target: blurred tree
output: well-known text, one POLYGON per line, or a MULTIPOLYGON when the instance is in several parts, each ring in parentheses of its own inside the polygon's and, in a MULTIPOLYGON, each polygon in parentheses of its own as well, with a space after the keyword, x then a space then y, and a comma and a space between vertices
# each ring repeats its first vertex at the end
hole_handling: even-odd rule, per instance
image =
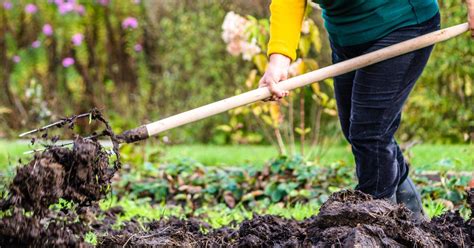
MULTIPOLYGON (((0 136, 5 136, 50 122, 63 116, 80 113, 94 107, 102 108, 112 121, 116 132, 233 95, 236 89, 247 90, 257 86, 246 86, 249 72, 256 63, 247 63, 241 58, 229 56, 221 36, 223 19, 228 11, 254 16, 258 19, 268 18, 268 0, 249 1, 243 0, 225 0, 181 1, 167 0, 147 1, 129 0, 23 1, 3 0, 0 7, 0 128, 0 136)), ((407 105, 399 135, 402 140, 417 139, 434 142, 468 142, 474 140, 473 70, 471 66, 474 52, 467 35, 437 45, 424 74, 420 80, 407 105)), ((167 133, 173 142, 197 141, 222 143, 245 137, 252 142, 270 142, 271 138, 255 124, 255 120, 244 120, 247 127, 228 133, 217 130, 218 124, 229 123, 232 117, 227 115, 220 115, 167 133)), ((301 96, 304 101, 295 102, 295 108, 303 105, 307 116, 302 123, 300 112, 294 116, 301 133, 308 127, 314 129, 327 128, 326 132, 337 129, 337 119, 322 115, 324 125, 318 127, 318 106, 309 90, 301 96)), ((320 13, 316 11, 310 15, 320 34, 320 50, 303 56, 307 59, 315 59, 319 68, 330 64, 330 52, 320 13)), ((467 16, 464 6, 453 0, 440 2, 444 26, 464 22, 467 16)), ((331 99, 330 88, 322 89, 331 99)), ((291 134, 285 131, 281 135, 290 139, 291 134)), ((90 126, 83 124, 84 132, 90 126)), ((259 40, 263 45, 267 40, 259 40)))
MULTIPOLYGON (((473 81, 474 75, 474 49, 473 42, 470 38, 470 33, 436 45, 428 64, 414 91, 409 99, 399 134, 403 140, 414 139, 433 142, 474 142, 474 96, 473 91, 474 85, 473 81)), ((447 27, 468 21, 465 5, 453 0, 439 1, 442 18, 442 26, 447 27)))

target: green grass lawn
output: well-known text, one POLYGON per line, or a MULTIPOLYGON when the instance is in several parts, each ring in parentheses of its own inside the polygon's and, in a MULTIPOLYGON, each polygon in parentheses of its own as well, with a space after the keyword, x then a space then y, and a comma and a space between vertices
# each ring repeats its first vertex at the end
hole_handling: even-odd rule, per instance
MULTIPOLYGON (((271 146, 245 145, 228 145, 224 146, 195 144, 197 145, 179 145, 159 147, 164 153, 162 160, 172 162, 187 158, 195 160, 207 165, 230 166, 238 166, 247 165, 260 166, 270 159, 277 156, 277 150, 271 146)), ((418 169, 432 170, 472 171, 474 167, 474 145, 443 145, 421 144, 413 147, 406 154, 414 167, 418 169)), ((17 164, 18 159, 28 160, 31 155, 23 155, 22 153, 29 150, 28 144, 24 142, 0 140, 0 169, 4 169, 13 165, 17 164)), ((328 148, 324 151, 321 156, 309 156, 308 159, 315 160, 322 165, 338 161, 343 161, 349 164, 353 164, 353 158, 349 147, 339 145, 328 148)), ((154 150, 154 147, 149 146, 147 150, 154 150)))
MULTIPOLYGON (((252 146, 254 145, 230 146, 200 145, 181 145, 169 147, 165 149, 165 159, 169 161, 175 161, 184 158, 191 158, 204 164, 209 165, 229 165, 233 166, 249 164, 254 165, 261 165, 278 154, 276 150, 273 146, 252 146)), ((413 166, 418 169, 427 170, 442 170, 465 171, 472 171, 474 167, 474 145, 441 145, 421 144, 411 148, 406 154, 413 166)), ((354 162, 349 146, 336 146, 327 149, 321 157, 309 156, 308 159, 315 160, 322 165, 338 161, 343 161, 349 164, 353 164, 354 162)))
MULTIPOLYGON (((276 148, 272 146, 258 145, 227 145, 223 146, 213 145, 181 145, 177 146, 170 146, 165 148, 165 160, 170 161, 176 161, 182 158, 191 158, 204 164, 209 165, 223 165, 236 166, 249 164, 254 165, 262 165, 269 160, 278 156, 278 152, 276 148)), ((321 164, 325 164, 341 160, 348 162, 352 162, 353 160, 349 147, 338 146, 324 151, 323 150, 322 157, 316 156, 316 151, 311 155, 305 156, 309 159, 314 160, 318 160, 321 164)), ((309 151, 308 147, 306 150, 309 151)))
POLYGON ((14 141, 4 140, 0 140, 0 169, 2 169, 8 166, 10 166, 17 163, 19 158, 28 158, 22 154, 24 153, 22 152, 28 151, 28 145, 26 144, 19 143, 14 141))

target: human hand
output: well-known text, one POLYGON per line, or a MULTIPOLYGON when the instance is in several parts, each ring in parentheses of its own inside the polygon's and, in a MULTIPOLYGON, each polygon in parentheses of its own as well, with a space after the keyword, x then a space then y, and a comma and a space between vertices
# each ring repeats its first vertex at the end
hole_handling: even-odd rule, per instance
POLYGON ((263 76, 259 82, 259 87, 268 87, 272 95, 269 99, 265 100, 274 101, 279 100, 288 95, 289 91, 279 89, 277 85, 280 81, 286 80, 288 75, 288 69, 290 65, 291 59, 281 54, 271 54, 266 70, 263 76))

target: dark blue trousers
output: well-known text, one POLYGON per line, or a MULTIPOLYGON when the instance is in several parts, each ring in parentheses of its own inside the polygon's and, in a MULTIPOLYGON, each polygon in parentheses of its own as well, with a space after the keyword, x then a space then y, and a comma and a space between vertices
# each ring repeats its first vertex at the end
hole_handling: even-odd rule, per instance
MULTIPOLYGON (((396 141, 394 135, 400 125, 402 108, 404 104, 426 64, 432 50, 431 46, 366 67, 334 78, 335 94, 341 127, 345 137, 351 145, 355 159, 358 182, 357 189, 379 198, 389 197, 395 193, 397 186, 405 180, 408 174, 408 166, 396 141)), ((424 23, 401 28, 375 41, 359 45, 342 47, 331 42, 333 63, 337 63, 361 55, 440 29, 440 13, 424 23)))

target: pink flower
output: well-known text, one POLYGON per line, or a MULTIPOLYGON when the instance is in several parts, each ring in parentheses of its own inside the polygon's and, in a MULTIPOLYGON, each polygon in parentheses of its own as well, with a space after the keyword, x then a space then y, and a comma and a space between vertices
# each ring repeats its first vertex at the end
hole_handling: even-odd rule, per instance
POLYGON ((231 41, 231 42, 227 44, 226 50, 232 55, 234 56, 238 56, 241 52, 242 50, 241 46, 241 42, 237 41, 231 41))
POLYGON ((76 14, 77 13, 81 15, 83 15, 85 12, 85 7, 83 5, 77 4, 75 7, 76 14))
POLYGON ((126 18, 122 21, 122 25, 123 29, 125 29, 129 28, 134 29, 138 27, 138 22, 136 18, 132 17, 128 17, 126 18))
POLYGON ((141 0, 133 0, 133 3, 136 4, 140 4, 141 2, 141 0))
POLYGON ((13 7, 13 4, 11 2, 7 1, 6 0, 3 4, 4 9, 9 10, 13 7))
POLYGON ((142 50, 143 48, 141 44, 137 44, 134 46, 134 50, 137 52, 143 51, 142 50))
POLYGON ((41 43, 39 40, 34 40, 36 41, 32 42, 31 46, 32 48, 36 48, 40 47, 41 43))
POLYGON ((72 42, 75 46, 79 46, 82 42, 84 37, 83 34, 78 33, 74 35, 73 34, 71 41, 72 39, 72 42))
POLYGON ((75 60, 71 57, 67 57, 63 59, 62 62, 63 67, 68 68, 66 67, 70 67, 70 66, 75 64, 75 60))
POLYGON ((58 4, 58 8, 61 15, 63 15, 70 12, 74 10, 74 3, 70 2, 65 2, 67 3, 58 4))
POLYGON ((222 34, 222 38, 224 42, 229 43, 235 41, 246 40, 248 35, 246 33, 247 28, 252 24, 248 21, 248 20, 237 14, 236 15, 233 11, 227 13, 224 19, 222 26, 223 33, 222 34))
POLYGON ((261 52, 261 51, 260 47, 256 44, 256 41, 252 41, 251 43, 247 42, 243 41, 245 42, 241 42, 241 46, 242 58, 245 60, 249 61, 257 54, 261 52))
POLYGON ((21 60, 20 56, 16 55, 15 56, 14 55, 12 59, 14 63, 19 63, 21 60))
POLYGON ((104 6, 108 5, 110 1, 108 0, 97 0, 97 1, 100 5, 104 6))
POLYGON ((45 24, 42 29, 43 33, 47 36, 51 36, 53 33, 53 29, 51 25, 49 24, 45 24))
POLYGON ((34 4, 30 4, 32 3, 28 4, 25 7, 25 12, 26 12, 30 14, 34 14, 36 13, 38 9, 36 5, 34 4))

